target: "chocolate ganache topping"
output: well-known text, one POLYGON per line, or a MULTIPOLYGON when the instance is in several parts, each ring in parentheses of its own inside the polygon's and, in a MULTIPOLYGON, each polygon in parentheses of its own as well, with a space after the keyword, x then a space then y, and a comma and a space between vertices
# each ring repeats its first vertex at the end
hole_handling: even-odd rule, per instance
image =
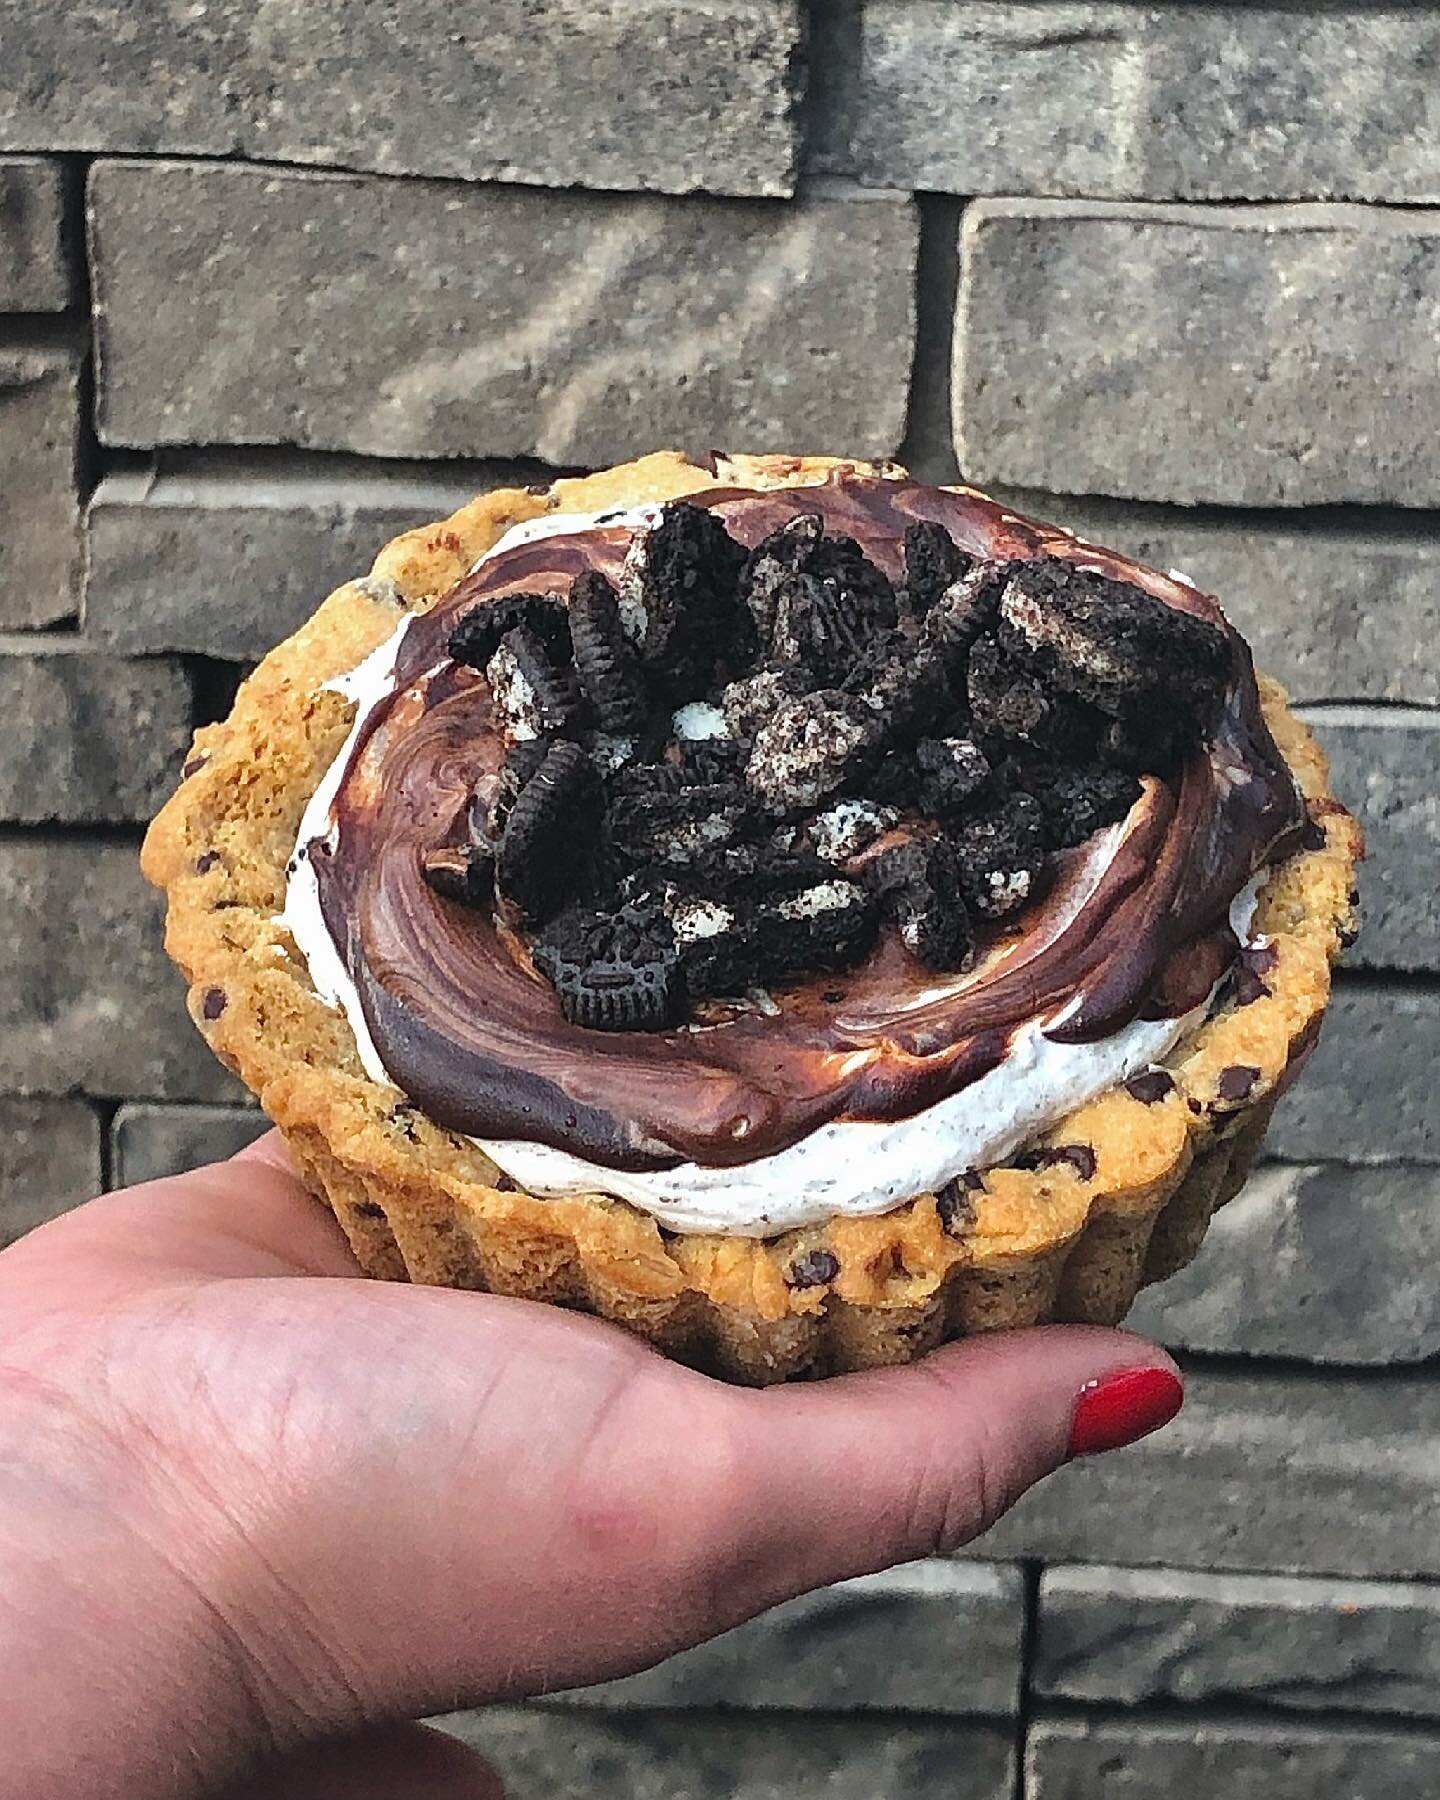
MULTIPOLYGON (((1053 656, 1046 570, 1080 583, 1124 582, 1223 634, 1223 669, 1204 732, 1159 776, 1118 748, 1112 761, 1144 775, 1128 813, 1047 855, 1043 877, 979 916, 965 954, 922 958, 891 916, 852 967, 819 967, 744 998, 710 998, 656 1030, 600 1031, 569 1019, 513 907, 463 905, 441 878, 475 808, 494 801, 506 766, 505 718, 490 675, 449 655, 451 632, 478 606, 515 594, 567 596, 579 576, 602 575, 622 592, 635 523, 611 517, 503 546, 401 636, 389 691, 366 713, 332 804, 333 830, 307 845, 325 925, 355 986, 376 1053, 396 1085, 438 1123, 483 1139, 544 1143, 618 1170, 746 1163, 788 1147, 828 1121, 906 1119, 1000 1065, 1018 1028, 1040 1017, 1058 1042, 1093 1042, 1138 1018, 1179 1018, 1203 1002, 1238 952, 1228 909, 1256 871, 1297 845, 1304 807, 1261 713, 1249 651, 1212 600, 1182 583, 1013 514, 981 495, 841 472, 818 485, 760 491, 713 487, 689 496, 749 552, 783 527, 850 539, 903 592, 938 539, 913 527, 943 526, 963 568, 1008 580, 1005 618, 1041 677, 1053 656)), ((931 752, 931 793, 968 779, 962 753, 931 752)), ((890 841, 885 833, 845 862, 846 877, 861 888, 890 841)), ((971 699, 986 692, 979 644, 972 649, 971 699)), ((955 703, 962 731, 970 725, 963 689, 955 703)), ((581 833, 572 848, 578 863, 591 852, 581 833)), ((526 633, 505 640, 525 654, 526 633)))

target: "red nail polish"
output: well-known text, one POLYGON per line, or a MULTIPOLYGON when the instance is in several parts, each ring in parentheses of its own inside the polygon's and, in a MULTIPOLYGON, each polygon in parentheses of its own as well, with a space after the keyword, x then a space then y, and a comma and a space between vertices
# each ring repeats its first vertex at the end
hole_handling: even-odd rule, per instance
POLYGON ((1122 1447, 1152 1433, 1172 1420, 1181 1408, 1184 1387, 1175 1374, 1165 1368, 1143 1367, 1118 1371, 1085 1384, 1078 1397, 1073 1418, 1068 1454, 1072 1458, 1122 1447))

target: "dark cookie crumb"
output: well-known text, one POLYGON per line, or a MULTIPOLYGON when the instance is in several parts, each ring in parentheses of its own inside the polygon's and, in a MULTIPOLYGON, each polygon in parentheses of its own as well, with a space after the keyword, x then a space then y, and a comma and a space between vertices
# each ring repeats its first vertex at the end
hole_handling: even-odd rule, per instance
POLYGON ((905 576, 904 599, 909 614, 918 618, 926 614, 954 582, 969 572, 976 559, 958 547, 946 529, 934 521, 917 521, 906 528, 903 541, 905 576))
POLYGON ((834 1281, 840 1271, 840 1260, 833 1251, 821 1248, 807 1251, 795 1256, 785 1273, 786 1285, 793 1289, 803 1289, 826 1285, 834 1281))
POLYGON ((1255 1066, 1235 1064, 1224 1067, 1218 1077, 1216 1087, 1217 1097, 1221 1100, 1234 1103, 1242 1102, 1250 1095, 1260 1078, 1260 1070, 1255 1066))
POLYGON ((1314 817, 1308 815, 1302 827, 1300 843, 1302 849, 1308 852, 1315 852, 1325 849, 1328 839, 1322 824, 1314 817))
POLYGON ((223 858, 220 852, 214 849, 209 849, 202 853, 196 860, 194 866, 196 874, 204 875, 223 863, 223 858))
POLYGON ((1176 1084, 1172 1075, 1164 1069, 1157 1068, 1139 1072, 1124 1083, 1125 1090, 1136 1100, 1146 1105, 1157 1104, 1175 1090, 1176 1084))
POLYGON ((205 1020, 212 1022, 219 1019, 225 1011, 228 1003, 228 997, 221 987, 209 987, 202 998, 202 1015, 205 1020))
POLYGON ((1083 1182, 1094 1178, 1097 1167, 1097 1158, 1092 1146, 1080 1143, 1037 1147, 1014 1158, 1014 1166, 1025 1170, 1038 1170, 1050 1167, 1069 1166, 1083 1182))
POLYGON ((946 1183, 936 1194, 937 1212, 942 1228, 949 1237, 961 1238, 974 1226, 978 1215, 976 1195, 984 1191, 984 1184, 977 1170, 970 1168, 946 1183))
POLYGON ((182 766, 182 779, 187 779, 202 769, 210 760, 207 752, 199 752, 188 758, 182 766))
POLYGON ((379 1221, 385 1218, 384 1210, 378 1203, 368 1200, 362 1200, 354 1203, 352 1210, 357 1217, 369 1221, 379 1221))

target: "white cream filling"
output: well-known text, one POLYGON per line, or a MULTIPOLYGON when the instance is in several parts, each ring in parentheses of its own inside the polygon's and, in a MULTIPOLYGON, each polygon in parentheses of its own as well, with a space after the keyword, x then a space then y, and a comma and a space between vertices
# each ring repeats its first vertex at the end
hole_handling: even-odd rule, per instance
MULTIPOLYGON (((673 1232, 769 1237, 840 1214, 863 1216, 886 1212, 917 1193, 932 1192, 966 1169, 994 1166, 1066 1114, 1165 1057, 1205 1017, 1214 995, 1181 1019, 1133 1022, 1097 1043, 1061 1044, 1045 1035, 1071 1008, 1022 1024, 1003 1063, 958 1092, 908 1117, 892 1121, 843 1120, 824 1125, 784 1150, 734 1166, 716 1167, 687 1162, 662 1171, 627 1172, 599 1165, 552 1146, 522 1140, 477 1138, 476 1145, 524 1189, 539 1195, 601 1194, 621 1198, 650 1213, 673 1232)), ((372 711, 390 697, 396 658, 413 615, 355 669, 325 685, 357 702, 352 729, 303 813, 282 921, 307 963, 320 998, 343 1013, 354 1034, 361 1062, 370 1078, 393 1087, 366 1025, 357 991, 325 924, 307 848, 315 838, 335 844, 334 802, 372 711)), ((623 511, 549 516, 513 527, 480 562, 522 543, 613 522, 635 528, 653 523, 661 509, 650 505, 623 511)), ((1231 903, 1230 922, 1242 945, 1247 942, 1262 873, 1231 903)))

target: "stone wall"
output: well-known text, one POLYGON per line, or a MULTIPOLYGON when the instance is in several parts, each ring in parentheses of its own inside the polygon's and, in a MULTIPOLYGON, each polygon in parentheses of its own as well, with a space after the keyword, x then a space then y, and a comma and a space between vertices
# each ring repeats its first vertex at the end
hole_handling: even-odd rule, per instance
POLYGON ((1178 1426, 1138 1449, 1055 1477, 967 1558, 904 1570, 807 1599, 632 1682, 452 1722, 493 1752, 516 1795, 1088 1797, 1103 1792, 1377 1796, 1429 1792, 1440 1743, 1440 1290, 1440 1111, 1433 1072, 1440 1045, 1440 363, 1440 7, 1156 0, 489 0, 481 7, 105 0, 71 9, 0 2, 0 905, 0 1243, 97 1190, 226 1154, 259 1128, 258 1114, 190 1032, 133 851, 195 724, 223 709, 239 672, 390 536, 486 486, 615 460, 661 443, 898 455, 933 479, 964 474, 1214 588, 1312 717, 1370 834, 1366 931, 1342 972, 1326 1041, 1274 1124, 1271 1160, 1218 1222, 1198 1264, 1144 1300, 1135 1321, 1185 1353, 1193 1392, 1178 1426))

